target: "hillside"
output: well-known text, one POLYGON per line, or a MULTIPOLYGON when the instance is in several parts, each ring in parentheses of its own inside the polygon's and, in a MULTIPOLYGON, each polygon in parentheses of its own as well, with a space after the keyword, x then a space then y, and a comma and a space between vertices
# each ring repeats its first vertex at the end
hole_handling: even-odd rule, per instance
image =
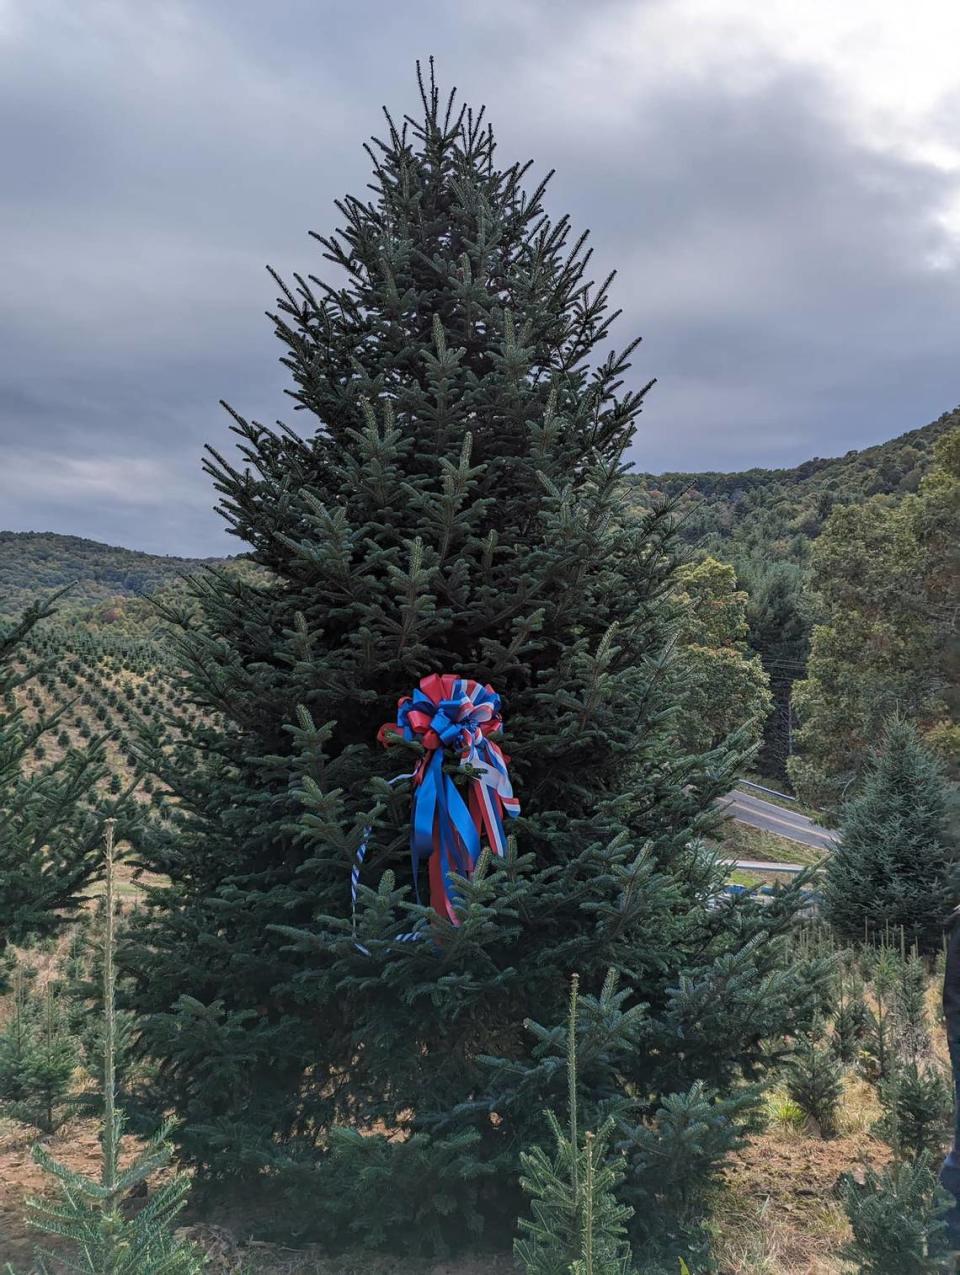
MULTIPOLYGON (((29 637, 16 664, 19 673, 38 666, 40 671, 18 688, 17 697, 25 712, 25 720, 32 725, 53 720, 57 723, 33 747, 33 767, 56 765, 69 749, 84 749, 92 738, 105 737, 109 775, 102 786, 113 793, 127 788, 137 776, 137 762, 131 746, 142 723, 155 726, 169 744, 179 737, 181 725, 198 720, 198 710, 182 704, 176 691, 163 641, 103 631, 90 631, 83 626, 48 623, 29 637)), ((148 800, 156 789, 148 777, 138 795, 148 800)))
POLYGON ((155 555, 103 544, 79 537, 45 532, 20 532, 0 531, 0 616, 15 616, 33 601, 67 585, 72 587, 62 603, 65 610, 88 608, 120 599, 144 598, 209 564, 229 562, 235 559, 197 559, 155 555))
POLYGON ((737 564, 754 557, 800 563, 805 562, 809 548, 835 505, 859 502, 871 496, 886 495, 895 500, 916 489, 929 466, 935 441, 948 430, 960 426, 960 407, 934 422, 881 444, 830 459, 814 458, 793 468, 751 470, 736 472, 637 474, 630 479, 630 503, 640 509, 663 497, 676 500, 683 518, 682 539, 737 564))
MULTIPOLYGON (((739 564, 751 558, 803 563, 813 541, 835 504, 857 502, 880 493, 894 500, 916 489, 930 463, 933 445, 948 428, 960 426, 959 407, 934 422, 889 441, 833 459, 815 458, 793 468, 748 470, 739 472, 675 472, 630 476, 628 503, 639 510, 662 498, 676 501, 682 520, 681 535, 685 542, 739 564)), ((0 531, 0 616, 15 615, 36 598, 68 585, 72 586, 62 609, 100 611, 89 618, 114 623, 125 608, 136 615, 140 607, 123 608, 123 600, 146 598, 206 565, 243 562, 237 558, 187 558, 155 555, 57 533, 0 531)))

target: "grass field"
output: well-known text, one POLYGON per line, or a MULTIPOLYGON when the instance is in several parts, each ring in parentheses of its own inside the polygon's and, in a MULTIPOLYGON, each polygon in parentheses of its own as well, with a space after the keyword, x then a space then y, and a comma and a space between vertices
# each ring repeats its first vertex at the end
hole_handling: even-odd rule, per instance
POLYGON ((724 853, 732 859, 779 862, 809 866, 821 863, 825 852, 764 830, 754 828, 728 817, 724 824, 721 845, 724 853))

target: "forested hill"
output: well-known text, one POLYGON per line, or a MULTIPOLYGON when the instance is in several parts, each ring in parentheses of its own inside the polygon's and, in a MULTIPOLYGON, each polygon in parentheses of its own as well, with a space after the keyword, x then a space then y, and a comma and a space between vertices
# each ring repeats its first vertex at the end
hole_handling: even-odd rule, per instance
POLYGON ((31 602, 67 585, 72 586, 62 605, 68 609, 91 607, 121 599, 145 597, 210 563, 228 561, 223 559, 195 559, 156 555, 103 544, 80 537, 43 532, 18 532, 0 531, 0 616, 18 614, 31 602))
POLYGON ((934 443, 947 430, 960 426, 960 407, 921 428, 914 429, 890 441, 832 459, 816 458, 790 469, 755 469, 732 473, 691 473, 637 474, 631 479, 631 502, 642 508, 657 497, 678 498, 683 516, 682 531, 683 539, 735 563, 754 557, 802 562, 835 504, 857 503, 871 496, 886 495, 893 501, 916 489, 931 460, 934 443))
MULTIPOLYGON (((634 475, 630 480, 630 503, 640 509, 659 497, 678 498, 684 539, 742 567, 751 559, 802 563, 833 506, 858 501, 880 494, 894 501, 916 489, 931 460, 933 445, 946 430, 960 426, 959 407, 930 424, 883 443, 833 459, 816 458, 790 469, 754 469, 733 473, 696 472, 634 475)), ((169 587, 206 564, 232 562, 240 569, 243 559, 199 559, 156 555, 107 545, 80 537, 50 533, 0 531, 0 616, 16 615, 30 602, 68 584, 72 587, 62 606, 69 610, 97 608, 102 614, 90 617, 114 624, 118 602, 142 598, 169 587)), ((140 608, 129 607, 131 622, 140 608)))

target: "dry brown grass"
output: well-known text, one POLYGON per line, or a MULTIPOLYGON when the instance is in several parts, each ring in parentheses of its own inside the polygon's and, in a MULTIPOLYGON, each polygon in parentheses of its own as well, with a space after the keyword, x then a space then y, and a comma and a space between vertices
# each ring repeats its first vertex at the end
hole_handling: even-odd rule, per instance
POLYGON ((771 1131, 754 1137, 742 1151, 731 1158, 715 1202, 713 1226, 721 1275, 838 1275, 846 1269, 838 1255, 850 1236, 839 1191, 842 1173, 861 1171, 865 1165, 881 1166, 889 1160, 889 1150, 863 1129, 870 1105, 855 1084, 845 1096, 840 1136, 825 1141, 810 1131, 771 1131))

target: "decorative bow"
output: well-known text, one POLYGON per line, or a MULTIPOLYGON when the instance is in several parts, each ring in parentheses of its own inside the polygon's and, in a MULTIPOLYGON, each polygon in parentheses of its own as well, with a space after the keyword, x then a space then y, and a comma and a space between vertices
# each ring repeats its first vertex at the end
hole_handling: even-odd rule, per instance
POLYGON ((392 734, 420 742, 426 751, 414 770, 411 847, 415 883, 421 862, 428 858, 431 907, 457 925, 452 874, 472 876, 484 841, 499 858, 505 856, 506 844, 503 816, 515 817, 521 809, 510 784, 506 757, 488 735, 501 729, 500 697, 491 686, 450 675, 433 674, 423 678, 413 694, 399 699, 396 723, 386 723, 378 733, 378 740, 385 745, 392 734), (466 803, 451 776, 443 772, 444 749, 459 751, 461 763, 480 773, 470 777, 466 803))

